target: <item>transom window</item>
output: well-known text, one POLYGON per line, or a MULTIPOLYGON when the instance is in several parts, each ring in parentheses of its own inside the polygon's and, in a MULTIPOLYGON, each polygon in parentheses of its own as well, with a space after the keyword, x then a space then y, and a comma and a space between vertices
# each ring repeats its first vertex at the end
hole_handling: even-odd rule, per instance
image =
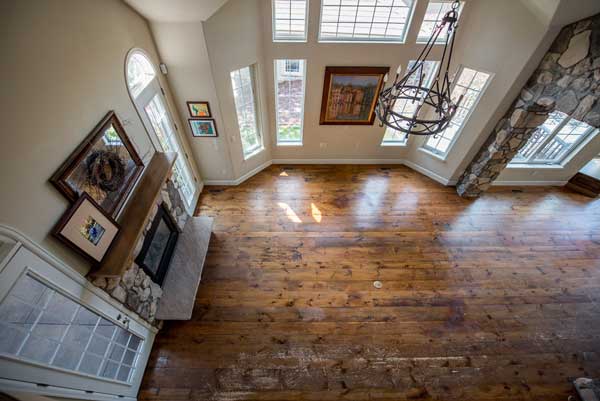
POLYGON ((262 138, 259 129, 259 125, 255 92, 255 79, 254 66, 248 66, 230 73, 235 104, 244 158, 248 158, 253 154, 259 151, 263 147, 262 138))
POLYGON ((150 62, 142 53, 134 52, 129 58, 127 64, 127 85, 134 99, 151 83, 155 76, 154 68, 150 62))
MULTIPOLYGON (((429 2, 424 19, 421 25, 417 40, 417 43, 427 43, 433 34, 435 27, 441 23, 446 13, 452 9, 452 1, 432 1, 429 2)), ((447 28, 445 28, 443 32, 441 32, 436 43, 444 43, 447 35, 447 28)), ((458 12, 459 12, 459 18, 465 3, 461 1, 458 12)))
POLYGON ((307 42, 307 25, 308 7, 307 0, 272 0, 273 26, 273 41, 288 42, 307 42))
POLYGON ((319 42, 391 42, 404 43, 414 8, 415 0, 322 0, 319 42))
POLYGON ((598 132, 595 128, 583 122, 576 120, 561 112, 555 111, 550 114, 548 118, 533 134, 525 145, 512 160, 510 164, 545 164, 554 165, 561 164, 586 138, 598 132))
POLYGON ((277 141, 277 145, 302 145, 303 123, 304 105, 306 60, 275 60, 275 89, 276 107, 277 141))
POLYGON ((453 144, 479 101, 491 78, 490 74, 465 67, 461 67, 455 85, 452 92, 452 99, 457 102, 461 95, 464 95, 454 117, 450 122, 447 128, 436 136, 430 136, 423 146, 423 148, 431 152, 440 156, 445 156, 453 144))
MULTIPOLYGON (((412 75, 408 83, 411 85, 418 85, 418 77, 419 75, 423 77, 423 84, 428 87, 432 85, 434 77, 440 62, 434 61, 425 61, 422 70, 418 75, 416 74, 412 75)), ((387 126, 382 142, 382 146, 401 146, 406 145, 408 138, 407 134, 387 126)), ((395 103, 393 111, 405 116, 413 116, 419 103, 406 100, 400 100, 395 103)), ((414 60, 410 60, 407 72, 414 68, 416 61, 414 60)))

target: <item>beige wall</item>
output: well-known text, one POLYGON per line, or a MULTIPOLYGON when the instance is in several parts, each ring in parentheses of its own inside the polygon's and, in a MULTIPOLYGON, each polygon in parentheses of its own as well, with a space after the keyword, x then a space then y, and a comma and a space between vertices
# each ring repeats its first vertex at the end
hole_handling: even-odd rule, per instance
POLYGON ((151 27, 162 61, 168 65, 168 79, 175 98, 183 125, 183 131, 188 137, 191 149, 200 171, 201 176, 205 179, 216 180, 230 180, 235 178, 227 139, 228 137, 224 124, 212 72, 205 40, 204 30, 201 22, 151 22, 151 27), (212 114, 219 134, 218 138, 193 138, 187 120, 189 116, 186 101, 200 101, 209 101, 212 114))
POLYGON ((262 35, 264 28, 260 12, 259 0, 230 0, 225 4, 210 18, 203 23, 208 52, 223 120, 221 131, 226 135, 230 150, 232 161, 234 177, 238 178, 271 160, 270 132, 268 123, 270 116, 266 108, 266 82, 269 78, 265 70, 263 50, 262 35), (257 92, 259 107, 259 117, 265 150, 260 153, 244 161, 231 85, 230 72, 252 64, 256 64, 257 92))
POLYGON ((1 74, 3 87, 0 93, 3 126, 1 134, 0 150, 1 192, 0 222, 17 228, 83 274, 88 271, 90 265, 49 235, 51 229, 70 204, 47 180, 109 110, 115 110, 139 154, 147 162, 154 151, 128 94, 124 76, 124 63, 127 52, 133 47, 143 48, 158 65, 157 53, 146 21, 119 0, 3 0, 0 6, 0 48, 2 52, 1 74))

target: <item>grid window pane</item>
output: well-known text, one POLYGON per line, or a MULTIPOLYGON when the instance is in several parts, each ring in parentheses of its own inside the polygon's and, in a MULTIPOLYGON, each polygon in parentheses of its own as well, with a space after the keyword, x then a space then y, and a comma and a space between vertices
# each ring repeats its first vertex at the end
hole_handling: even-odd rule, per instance
MULTIPOLYGON (((423 77, 423 85, 430 87, 433 83, 435 74, 438 68, 439 62, 435 61, 425 61, 416 73, 415 72, 407 82, 410 85, 419 85, 419 77, 423 77)), ((383 138, 382 145, 405 145, 408 139, 408 135, 403 132, 387 127, 383 138)), ((418 106, 417 102, 413 102, 408 100, 398 100, 394 105, 393 111, 404 116, 412 116, 415 112, 418 106)), ((416 60, 410 60, 407 70, 407 73, 415 67, 416 60)))
POLYGON ((25 275, 20 278, 0 304, 0 354, 46 365, 93 375, 112 378, 122 381, 129 381, 141 348, 142 339, 109 321, 69 298, 57 292, 32 276, 25 275), (123 373, 116 376, 117 369, 122 369, 123 373), (108 377, 104 372, 112 373, 108 377))
POLYGON ((273 20, 273 41, 288 41, 290 42, 299 41, 303 42, 307 40, 307 15, 308 9, 307 0, 272 0, 273 20))
POLYGON ((434 136, 430 136, 423 146, 426 149, 436 154, 445 155, 448 151, 464 125, 473 111, 483 92, 490 78, 489 74, 464 67, 457 78, 451 96, 454 101, 458 101, 461 95, 464 97, 448 127, 440 133, 434 136))
POLYGON ((306 64, 305 60, 275 60, 275 82, 277 137, 277 144, 301 144, 303 131, 303 117, 305 86, 305 78, 306 64))
POLYGON ((572 153, 581 142, 591 135, 595 134, 597 130, 587 124, 574 119, 561 112, 555 111, 549 114, 548 118, 532 135, 527 142, 519 151, 510 164, 545 164, 556 165, 561 164, 568 155, 572 153))
POLYGON ((323 0, 321 6, 321 16, 319 36, 319 41, 328 42, 377 41, 404 42, 415 2, 414 0, 323 0))
POLYGON ((244 157, 248 156, 262 147, 262 139, 258 129, 257 106, 255 95, 255 87, 253 66, 248 66, 230 73, 234 98, 244 157))
MULTIPOLYGON (((417 43, 427 43, 430 39, 436 27, 440 25, 446 13, 452 9, 452 1, 447 0, 445 1, 436 1, 430 0, 425 16, 421 25, 417 40, 417 43)), ((448 32, 447 25, 437 38, 436 43, 445 43, 448 32)), ((458 10, 459 18, 465 2, 461 2, 458 10)))

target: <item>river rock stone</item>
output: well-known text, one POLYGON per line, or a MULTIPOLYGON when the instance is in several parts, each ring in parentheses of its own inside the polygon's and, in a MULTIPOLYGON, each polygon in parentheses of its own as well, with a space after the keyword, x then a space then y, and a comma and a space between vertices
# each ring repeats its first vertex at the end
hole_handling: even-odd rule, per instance
POLYGON ((587 30, 576 35, 571 38, 567 49, 562 55, 557 62, 564 68, 568 68, 575 65, 581 61, 589 54, 591 30, 587 30))

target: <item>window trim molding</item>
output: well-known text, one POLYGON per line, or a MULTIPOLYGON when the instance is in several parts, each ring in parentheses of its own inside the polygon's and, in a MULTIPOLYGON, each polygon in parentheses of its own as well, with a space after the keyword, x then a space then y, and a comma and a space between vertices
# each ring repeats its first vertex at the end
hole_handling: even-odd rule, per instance
POLYGON ((246 161, 264 150, 264 141, 263 132, 264 132, 260 109, 261 96, 258 92, 259 83, 257 74, 258 68, 258 63, 253 63, 230 71, 230 79, 229 79, 235 114, 238 133, 243 160, 246 161), (251 85, 253 92, 254 113, 255 115, 257 135, 259 141, 259 145, 245 153, 243 144, 239 118, 237 111, 237 106, 233 84, 231 77, 231 73, 241 70, 245 68, 249 69, 251 85))
MULTIPOLYGON (((323 4, 323 0, 320 1, 319 19, 317 41, 318 43, 353 44, 406 44, 410 29, 411 29, 415 12, 417 6, 418 0, 413 0, 407 18, 403 35, 401 40, 391 39, 388 40, 379 38, 375 40, 369 40, 364 38, 360 38, 356 40, 349 38, 342 39, 338 38, 327 39, 322 37, 323 4)), ((356 24, 356 19, 353 23, 356 24)))
POLYGON ((276 146, 303 146, 304 120, 306 97, 306 88, 307 66, 307 59, 280 59, 276 58, 273 60, 274 70, 274 79, 275 111, 275 142, 276 146), (278 112, 279 108, 278 95, 278 61, 295 60, 303 61, 304 67, 302 77, 302 93, 301 116, 301 136, 299 141, 279 141, 279 125, 278 112))
POLYGON ((308 43, 308 33, 309 11, 309 6, 310 0, 305 0, 305 13, 304 20, 304 37, 302 38, 284 37, 286 36, 277 38, 276 32, 276 23, 275 2, 278 0, 271 0, 271 10, 272 16, 271 20, 272 24, 272 43, 308 43))
POLYGON ((478 106, 485 92, 486 92, 496 74, 483 69, 479 69, 474 67, 470 67, 464 64, 460 64, 455 75, 454 76, 452 84, 452 91, 453 91, 461 74, 466 67, 477 72, 488 74, 489 76, 479 95, 460 126, 459 127, 455 135, 450 142, 447 149, 444 153, 435 150, 427 146, 427 139, 421 144, 420 149, 427 151, 426 153, 439 156, 438 158, 445 161, 468 123, 472 115, 478 106))

